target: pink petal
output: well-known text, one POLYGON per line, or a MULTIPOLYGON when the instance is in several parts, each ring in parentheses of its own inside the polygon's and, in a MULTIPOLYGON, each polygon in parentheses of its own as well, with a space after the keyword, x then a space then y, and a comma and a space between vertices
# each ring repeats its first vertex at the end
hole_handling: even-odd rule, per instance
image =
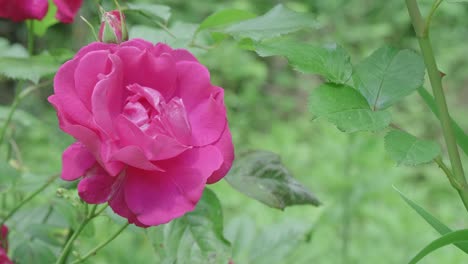
POLYGON ((58 10, 56 16, 57 19, 63 23, 72 23, 76 14, 81 6, 82 4, 82 0, 53 0, 53 1, 57 6, 58 10))
POLYGON ((189 50, 181 49, 176 49, 170 53, 175 60, 176 62, 187 61, 198 62, 198 61, 195 56, 188 51, 189 50))
POLYGON ((112 62, 112 71, 96 84, 96 86, 92 95, 92 110, 95 122, 102 130, 106 132, 109 137, 114 138, 114 129, 113 120, 119 116, 122 110, 125 96, 123 85, 123 69, 122 62, 118 56, 110 55, 109 57, 112 62))
POLYGON ((113 159, 120 161, 127 165, 144 170, 149 170, 154 171, 156 170, 163 171, 163 169, 159 168, 155 165, 150 162, 139 147, 133 146, 128 146, 116 151, 113 155, 113 159))
POLYGON ((99 42, 93 42, 81 48, 76 54, 74 58, 82 57, 89 53, 93 51, 101 51, 103 50, 112 51, 117 47, 119 47, 116 44, 99 42))
POLYGON ((75 87, 77 94, 88 110, 91 110, 91 100, 92 94, 95 88, 96 84, 99 80, 98 76, 101 74, 109 74, 111 67, 109 56, 110 52, 107 50, 99 50, 90 52, 81 57, 80 61, 74 72, 74 77, 75 87))
POLYGON ((202 65, 196 62, 182 61, 184 62, 178 62, 176 65, 178 77, 178 82, 177 89, 174 95, 183 99, 185 106, 189 112, 195 107, 202 101, 209 98, 214 91, 215 91, 210 82, 210 75, 208 70, 202 65))
POLYGON ((153 45, 152 43, 142 39, 136 38, 135 39, 131 39, 127 41, 120 44, 120 47, 135 47, 139 49, 141 51, 148 49, 150 49, 154 46, 153 45))
POLYGON ((20 22, 29 19, 33 19, 42 20, 45 16, 47 12, 48 8, 48 1, 44 0, 15 0, 13 1, 9 0, 4 1, 0 1, 0 17, 3 18, 10 19, 16 22, 20 22))
POLYGON ((133 223, 138 226, 141 227, 147 227, 149 226, 143 224, 137 220, 136 215, 132 212, 131 212, 126 203, 125 198, 124 190, 123 186, 125 185, 126 181, 125 177, 120 185, 122 187, 116 188, 116 189, 114 194, 109 201, 109 206, 112 208, 115 213, 127 219, 129 223, 133 223))
POLYGON ((125 117, 122 115, 116 119, 116 126, 117 132, 120 138, 120 144, 123 146, 131 146, 129 145, 139 146, 143 150, 146 157, 152 161, 171 158, 176 156, 188 149, 189 147, 181 144, 174 139, 164 135, 156 135, 152 137, 147 136, 142 130, 125 117))
POLYGON ((137 84, 144 87, 148 87, 156 90, 167 100, 171 98, 176 88, 176 78, 175 63, 173 59, 169 54, 165 54, 159 57, 155 56, 147 50, 141 50, 135 47, 122 47, 115 53, 121 58, 124 63, 124 68, 125 76, 124 83, 127 85, 137 84))
POLYGON ((179 98, 175 97, 167 104, 162 107, 160 115, 158 117, 161 124, 168 133, 174 138, 184 145, 189 145, 192 133, 186 110, 183 101, 179 98))
POLYGON ((189 114, 189 118, 192 129, 192 146, 204 146, 212 143, 219 140, 227 122, 226 117, 226 110, 223 104, 216 101, 212 96, 206 100, 201 101, 189 114))
POLYGON ((160 93, 156 90, 152 88, 146 87, 140 85, 135 83, 128 86, 127 85, 127 89, 136 94, 142 97, 155 109, 159 111, 159 106, 161 101, 164 101, 164 99, 160 93))
POLYGON ((217 170, 208 178, 207 183, 210 184, 216 183, 220 180, 228 173, 232 166, 235 156, 234 152, 234 148, 231 134, 227 122, 225 129, 219 141, 213 145, 218 148, 222 154, 223 158, 223 162, 220 168, 217 170))
POLYGON ((117 177, 113 177, 108 174, 101 166, 95 166, 93 169, 89 170, 84 178, 79 182, 78 187, 78 193, 81 198, 86 202, 92 204, 98 204, 103 203, 108 201, 113 194, 115 188, 119 187, 117 183, 122 176, 117 177))
POLYGON ((222 156, 218 149, 212 146, 208 146, 204 148, 194 149, 187 151, 175 158, 160 163, 167 172, 147 171, 143 171, 130 168, 127 171, 127 180, 124 187, 125 197, 128 207, 137 217, 140 222, 146 225, 157 225, 166 223, 194 209, 203 192, 207 178, 222 165, 222 156))
POLYGON ((79 142, 75 142, 67 148, 64 152, 62 156, 62 163, 63 165, 61 178, 68 181, 73 181, 79 178, 84 175, 86 171, 92 167, 92 165, 96 163, 96 160, 83 144, 79 142))

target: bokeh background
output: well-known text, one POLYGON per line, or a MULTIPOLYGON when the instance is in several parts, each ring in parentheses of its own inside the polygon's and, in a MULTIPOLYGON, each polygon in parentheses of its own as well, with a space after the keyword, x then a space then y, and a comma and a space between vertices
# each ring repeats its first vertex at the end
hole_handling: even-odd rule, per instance
MULTIPOLYGON (((454 229, 467 227, 466 214, 457 195, 435 163, 413 168, 397 167, 384 152, 383 134, 361 133, 349 135, 341 133, 333 126, 321 120, 313 120, 307 109, 307 94, 323 81, 318 77, 295 72, 283 58, 260 58, 255 53, 241 49, 234 41, 228 39, 209 51, 193 50, 211 71, 213 83, 225 88, 229 119, 237 153, 252 149, 270 150, 280 154, 284 162, 297 178, 321 199, 323 207, 297 206, 281 211, 267 207, 238 193, 223 181, 211 187, 219 196, 224 209, 225 234, 233 242, 236 264, 329 263, 404 263, 429 242, 438 237, 437 233, 406 205, 395 190, 393 185, 454 229)), ((262 14, 280 2, 295 11, 312 13, 317 22, 313 29, 301 31, 296 37, 311 43, 323 45, 338 43, 348 50, 354 64, 386 43, 401 48, 418 49, 403 1, 343 0, 275 1, 261 0, 206 0, 202 1, 160 0, 156 3, 170 6, 173 10, 169 26, 178 25, 187 30, 214 12, 226 8, 238 8, 262 14)), ((58 129, 55 113, 45 99, 53 92, 50 87, 31 95, 22 103, 14 121, 15 144, 20 155, 9 162, 22 167, 23 189, 32 191, 38 182, 61 170, 61 153, 73 140, 58 129)), ((434 26, 431 32, 435 52, 442 71, 447 74, 444 83, 453 117, 468 131, 468 45, 468 4, 452 3, 448 1, 441 6, 434 19, 434 26)), ((154 263, 155 252, 142 230, 131 228, 86 263, 154 263)), ((417 136, 442 141, 438 122, 415 93, 392 109, 395 123, 417 136)), ((94 40, 87 25, 77 17, 73 25, 56 24, 38 42, 38 49, 76 50, 94 40)), ((114 232, 122 220, 115 217, 103 217, 98 219, 76 246, 84 253, 114 232)), ((36 209, 26 209, 15 218, 17 229, 26 228, 26 219, 39 218, 46 213, 50 199, 55 196, 55 190, 51 188, 35 202, 36 209)), ((455 247, 445 247, 420 263, 468 263, 468 258, 455 247)), ((26 44, 26 26, 0 20, 0 37, 12 43, 26 44)), ((4 118, 15 93, 22 88, 12 80, 0 79, 0 121, 4 118)), ((131 36, 146 36, 153 41, 166 41, 160 35, 145 31, 140 26, 155 27, 143 17, 129 14, 128 19, 131 36)), ((95 1, 87 1, 79 13, 98 27, 99 15, 95 1)), ((432 4, 432 0, 420 0, 424 13, 432 4)), ((11 236, 12 249, 17 242, 21 232, 13 232, 11 236)), ((111 7, 111 1, 103 1, 105 6, 111 7)), ((463 156, 464 163, 468 166, 467 157, 463 156)))

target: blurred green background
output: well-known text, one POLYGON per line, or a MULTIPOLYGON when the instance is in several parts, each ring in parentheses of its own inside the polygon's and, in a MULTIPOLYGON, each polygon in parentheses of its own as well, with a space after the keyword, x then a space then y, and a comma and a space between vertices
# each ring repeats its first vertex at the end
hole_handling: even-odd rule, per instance
MULTIPOLYGON (((397 167, 384 152, 382 135, 369 133, 343 134, 331 125, 321 120, 311 121, 312 117, 307 112, 307 94, 323 80, 315 76, 301 74, 292 70, 283 58, 259 58, 255 53, 243 50, 229 39, 208 52, 196 51, 200 59, 211 71, 213 83, 225 88, 230 124, 237 153, 250 149, 265 149, 279 153, 294 175, 320 198, 324 205, 319 208, 299 206, 280 211, 269 208, 236 192, 224 181, 212 186, 222 202, 224 209, 226 236, 233 242, 236 264, 329 263, 404 263, 429 242, 438 237, 437 233, 404 203, 392 186, 396 187, 454 229, 466 227, 466 215, 456 193, 451 188, 445 177, 434 164, 413 168, 397 167)), ((386 43, 397 47, 418 49, 403 1, 341 0, 278 1, 257 0, 206 1, 161 0, 156 3, 172 7, 170 26, 180 22, 197 24, 213 12, 226 8, 237 8, 263 14, 279 2, 294 10, 313 14, 317 21, 315 29, 302 31, 297 35, 305 41, 322 45, 338 43, 350 52, 354 64, 386 43)), ((21 158, 14 160, 26 168, 23 177, 32 185, 26 188, 34 188, 34 178, 38 181, 61 170, 61 153, 73 140, 58 129, 55 113, 45 99, 53 91, 49 88, 36 93, 23 102, 15 120, 15 140, 21 158)), ((454 117, 467 132, 468 91, 465 87, 468 83, 468 4, 443 3, 436 16, 432 33, 435 52, 442 71, 448 75, 444 79, 450 107, 454 117)), ((141 230, 132 228, 86 263, 154 263, 154 251, 141 230)), ((415 93, 392 110, 395 123, 416 135, 441 141, 441 134, 436 120, 415 93)), ((38 49, 78 49, 93 40, 87 25, 77 17, 74 25, 54 25, 46 35, 38 40, 38 49)), ((94 225, 94 231, 80 240, 76 247, 85 252, 110 235, 119 226, 113 224, 114 218, 102 217, 94 225)), ((468 258, 455 247, 446 247, 432 254, 420 263, 468 263, 468 258)), ((0 20, 0 36, 14 43, 25 43, 26 33, 24 25, 0 20)), ((19 86, 14 81, 0 80, 0 114, 4 114, 19 86)), ((80 13, 96 25, 100 23, 95 1, 86 1, 80 13)), ((149 24, 143 17, 129 16, 130 33, 133 25, 149 24)), ((56 193, 52 187, 38 200, 46 201, 56 193)), ((432 0, 420 0, 424 13, 432 4, 432 0)), ((28 210, 22 218, 37 217, 40 212, 28 210)), ((14 231, 10 239, 13 249, 16 245, 14 231)), ((21 226, 21 217, 17 216, 17 226, 21 226)), ((103 1, 105 5, 111 6, 111 1, 103 1)), ((468 164, 464 155, 464 164, 468 164)))

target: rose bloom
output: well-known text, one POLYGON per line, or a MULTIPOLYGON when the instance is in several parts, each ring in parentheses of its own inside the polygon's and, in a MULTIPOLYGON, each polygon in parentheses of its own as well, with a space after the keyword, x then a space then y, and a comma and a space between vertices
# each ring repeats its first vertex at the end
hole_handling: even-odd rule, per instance
MULTIPOLYGON (((28 19, 41 20, 44 18, 47 13, 49 6, 48 0, 0 0, 0 18, 4 18, 12 20, 16 22, 20 22, 28 19)), ((83 0, 53 0, 58 9, 56 14, 56 18, 63 23, 72 23, 76 14, 81 6, 83 0)))
POLYGON ((211 84, 209 71, 187 50, 175 49, 160 43, 155 45, 140 39, 134 39, 118 45, 95 42, 81 49, 72 60, 65 63, 58 71, 54 80, 54 94, 48 98, 57 110, 60 128, 78 140, 63 152, 62 179, 70 181, 80 179, 78 190, 80 197, 88 203, 95 204, 108 202, 111 208, 130 222, 143 227, 166 223, 194 209, 202 194, 206 184, 214 183, 223 178, 231 167, 234 156, 232 141, 227 121, 223 89, 211 84))
POLYGON ((8 229, 4 224, 1 228, 0 233, 0 264, 13 264, 11 260, 9 259, 7 255, 8 247, 8 243, 7 239, 8 233, 8 229))

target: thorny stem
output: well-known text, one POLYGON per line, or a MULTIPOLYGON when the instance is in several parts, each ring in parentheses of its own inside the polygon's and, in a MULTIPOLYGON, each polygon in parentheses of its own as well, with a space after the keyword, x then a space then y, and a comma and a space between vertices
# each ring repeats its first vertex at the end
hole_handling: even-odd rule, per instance
MULTIPOLYGON (((441 127, 447 148, 452 169, 452 174, 446 176, 452 177, 451 182, 459 183, 455 186, 466 209, 468 212, 468 193, 467 182, 465 177, 455 136, 454 129, 452 125, 451 120, 442 84, 441 75, 436 62, 431 43, 429 39, 429 32, 427 29, 430 25, 430 19, 428 19, 426 23, 422 17, 416 0, 406 0, 406 3, 419 44, 433 91, 434 98, 439 111, 441 127)), ((436 3, 433 8, 434 12, 438 5, 436 3)))
POLYGON ((70 253, 73 247, 73 243, 78 237, 84 229, 88 223, 103 212, 107 207, 107 205, 97 210, 98 205, 93 205, 90 210, 86 210, 86 216, 85 218, 76 231, 74 231, 70 237, 68 237, 66 241, 62 251, 57 261, 56 260, 56 264, 65 264, 70 253))
POLYGON ((93 256, 101 249, 103 248, 111 242, 123 232, 129 225, 129 223, 126 223, 125 225, 121 227, 118 231, 107 240, 104 242, 100 244, 93 249, 84 256, 78 260, 77 260, 71 263, 73 264, 76 264, 84 262, 84 261, 93 256))
POLYGON ((43 191, 45 189, 51 184, 52 184, 59 175, 53 175, 53 176, 49 178, 45 184, 44 184, 38 189, 23 200, 16 206, 12 209, 8 215, 0 222, 0 226, 1 226, 9 219, 23 206, 37 195, 43 191))
POLYGON ((8 114, 5 122, 0 132, 0 145, 2 144, 6 134, 8 127, 17 108, 23 99, 29 95, 29 94, 38 89, 48 85, 52 82, 48 81, 43 83, 28 87, 16 96, 10 108, 10 112, 8 114))

